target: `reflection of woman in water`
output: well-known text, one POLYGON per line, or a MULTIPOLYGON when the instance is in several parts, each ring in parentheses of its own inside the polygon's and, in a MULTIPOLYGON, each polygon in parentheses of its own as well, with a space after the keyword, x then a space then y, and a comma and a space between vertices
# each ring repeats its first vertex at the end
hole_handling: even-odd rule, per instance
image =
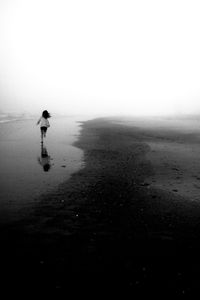
POLYGON ((38 161, 41 166, 42 166, 44 171, 47 172, 49 171, 51 167, 51 163, 50 161, 51 159, 49 155, 48 154, 46 147, 41 144, 41 157, 38 157, 38 161))

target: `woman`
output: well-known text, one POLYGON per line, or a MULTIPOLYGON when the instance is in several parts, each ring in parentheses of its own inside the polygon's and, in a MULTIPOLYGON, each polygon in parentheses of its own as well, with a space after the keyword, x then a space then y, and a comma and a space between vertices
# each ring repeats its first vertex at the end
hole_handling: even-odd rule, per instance
POLYGON ((44 110, 41 117, 39 119, 37 123, 37 126, 40 122, 41 138, 41 142, 43 142, 43 138, 46 137, 47 128, 51 126, 50 125, 49 120, 48 120, 51 116, 47 110, 44 110))

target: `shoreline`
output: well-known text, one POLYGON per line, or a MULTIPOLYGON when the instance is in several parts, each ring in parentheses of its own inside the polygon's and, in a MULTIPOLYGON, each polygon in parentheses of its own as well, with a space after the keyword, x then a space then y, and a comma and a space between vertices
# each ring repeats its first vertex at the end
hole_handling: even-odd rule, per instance
MULTIPOLYGON (((34 283, 35 287, 46 289, 61 289, 66 290, 71 287, 80 286, 86 289, 92 286, 98 288, 121 288, 132 293, 144 293, 148 291, 158 292, 158 286, 168 292, 179 294, 192 292, 195 279, 197 284, 200 277, 197 272, 200 262, 198 258, 199 244, 199 225, 200 205, 179 195, 157 189, 149 184, 148 180, 154 173, 152 163, 146 158, 152 149, 142 139, 136 128, 114 124, 107 118, 83 122, 80 136, 75 146, 84 150, 84 168, 73 174, 68 181, 60 185, 55 192, 42 196, 40 203, 36 205, 34 211, 28 218, 1 229, 1 239, 4 246, 3 252, 10 257, 9 266, 14 274, 20 266, 30 274, 36 274, 37 279, 34 283)), ((29 282, 31 287, 34 282, 29 282)))
POLYGON ((9 218, 11 222, 25 216, 20 214, 23 207, 31 207, 43 193, 55 190, 60 183, 67 180, 72 174, 81 168, 82 156, 82 151, 71 144, 76 140, 79 133, 79 126, 76 122, 77 118, 54 118, 51 122, 51 128, 48 132, 43 144, 41 143, 40 132, 40 128, 36 125, 36 121, 32 120, 21 120, 17 122, 7 123, 0 127, 0 138, 1 168, 0 172, 1 182, 0 207, 0 223, 7 223, 9 218))

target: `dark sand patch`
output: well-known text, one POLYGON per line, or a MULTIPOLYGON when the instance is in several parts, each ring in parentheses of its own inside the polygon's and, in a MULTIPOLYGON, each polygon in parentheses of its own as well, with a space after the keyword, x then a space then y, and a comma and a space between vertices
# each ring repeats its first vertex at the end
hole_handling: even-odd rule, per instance
POLYGON ((12 286, 15 282, 18 288, 28 287, 33 289, 74 291, 74 294, 85 291, 105 292, 108 288, 113 293, 121 290, 125 293, 144 295, 150 295, 155 293, 179 295, 192 294, 198 291, 200 275, 199 245, 200 235, 200 205, 173 192, 165 191, 152 187, 148 180, 154 173, 153 167, 147 155, 151 150, 150 146, 145 142, 137 128, 131 128, 124 125, 115 124, 105 119, 84 122, 81 136, 76 145, 84 150, 85 168, 76 173, 53 193, 44 196, 31 214, 29 218, 1 228, 1 265, 4 272, 4 283, 12 286))

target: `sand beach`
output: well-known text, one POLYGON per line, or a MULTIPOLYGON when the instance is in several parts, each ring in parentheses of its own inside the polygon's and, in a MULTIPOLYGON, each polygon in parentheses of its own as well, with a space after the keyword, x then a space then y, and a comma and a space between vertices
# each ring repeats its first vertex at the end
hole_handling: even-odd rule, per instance
MULTIPOLYGON (((79 138, 72 142, 73 146, 83 153, 81 167, 53 189, 41 194, 31 209, 24 208, 25 216, 19 220, 2 224, 0 229, 1 249, 1 267, 4 275, 2 286, 15 287, 16 291, 27 288, 31 291, 41 290, 68 293, 70 289, 76 295, 80 292, 116 292, 121 291, 130 295, 171 295, 178 296, 193 295, 198 292, 200 280, 200 261, 199 257, 200 243, 200 204, 199 200, 200 140, 198 119, 146 119, 126 117, 112 117, 95 119, 86 121, 80 120, 79 138)), ((63 144, 67 141, 63 138, 63 144)))

